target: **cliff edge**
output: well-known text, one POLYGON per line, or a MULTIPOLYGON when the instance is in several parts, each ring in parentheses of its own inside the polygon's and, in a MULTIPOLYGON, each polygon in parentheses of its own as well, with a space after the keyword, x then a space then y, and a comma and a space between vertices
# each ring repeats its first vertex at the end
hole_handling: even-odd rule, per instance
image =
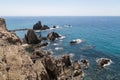
POLYGON ((13 33, 11 33, 7 30, 5 20, 1 18, 0 19, 0 80, 49 80, 49 77, 45 68, 40 60, 37 60, 34 64, 30 57, 21 45, 21 43, 18 37, 13 33))

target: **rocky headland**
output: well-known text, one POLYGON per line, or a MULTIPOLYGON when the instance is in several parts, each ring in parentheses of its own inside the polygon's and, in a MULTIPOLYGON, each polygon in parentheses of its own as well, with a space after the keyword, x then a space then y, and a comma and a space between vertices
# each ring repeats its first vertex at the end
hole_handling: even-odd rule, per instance
MULTIPOLYGON (((8 31, 6 27, 6 24, 4 19, 0 18, 0 80, 82 80, 84 77, 84 69, 88 68, 89 66, 89 61, 87 60, 76 60, 72 62, 71 63, 71 59, 70 55, 66 54, 62 55, 59 57, 55 56, 54 58, 51 54, 51 52, 42 49, 41 46, 45 46, 49 43, 42 43, 43 40, 48 40, 53 41, 61 37, 58 33, 54 32, 49 33, 45 38, 41 37, 41 36, 38 38, 35 33, 34 30, 43 30, 48 29, 48 26, 46 25, 42 26, 40 21, 34 25, 33 30, 29 29, 22 42, 17 35, 16 37, 16 34, 8 31)), ((100 66, 100 68, 105 68, 103 67, 106 63, 107 65, 110 61, 109 59, 103 58, 96 61, 98 62, 98 66, 100 66)))

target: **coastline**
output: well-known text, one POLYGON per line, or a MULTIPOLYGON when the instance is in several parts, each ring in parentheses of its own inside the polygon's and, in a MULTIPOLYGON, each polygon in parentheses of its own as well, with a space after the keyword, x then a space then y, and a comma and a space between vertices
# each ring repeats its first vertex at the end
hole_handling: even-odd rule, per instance
MULTIPOLYGON (((41 56, 46 56, 46 55, 41 55, 41 53, 35 53, 32 55, 32 58, 34 58, 35 56, 37 56, 39 60, 39 55, 41 57, 41 56)), ((48 57, 48 59, 46 59, 51 61, 50 59, 51 59, 51 58, 48 57)), ((54 58, 52 58, 52 62, 54 62, 54 58)), ((69 68, 65 70, 69 70, 69 68)), ((36 63, 36 66, 38 63, 36 63)), ((70 67, 73 67, 73 66, 70 66, 70 67)), ((76 69, 75 69, 75 72, 76 72, 76 69)), ((64 76, 67 76, 64 74, 64 76)), ((44 64, 44 66, 46 65, 44 64)), ((51 77, 48 75, 49 77, 51 77)), ((43 53, 44 53, 44 50, 43 53)), ((66 55, 69 56, 69 55, 66 55)), ((35 60, 35 59, 32 59, 35 60)), ((77 61, 74 61, 77 62, 77 61)), ((79 72, 79 70, 78 71, 79 72)), ((46 52, 46 51, 45 52, 46 52)), ((51 55, 50 55, 51 56, 51 55)), ((41 58, 40 58, 41 59, 41 58)), ((60 60, 61 60, 61 59, 60 60)), ((59 61, 59 60, 58 61, 59 61)), ((33 62, 34 62, 34 61, 33 62)), ((73 63, 72 64, 73 64, 73 63)), ((52 69, 52 68, 51 68, 52 69)), ((79 69, 79 68, 78 68, 79 69)), ((80 69, 81 70, 81 69, 80 69)), ((69 71, 68 71, 69 72, 69 71)), ((72 75, 73 75, 73 74, 72 75)), ((83 75, 82 75, 83 76, 83 75)), ((70 79, 69 80, 70 80, 70 79)), ((78 79, 79 80, 79 79, 78 79)))

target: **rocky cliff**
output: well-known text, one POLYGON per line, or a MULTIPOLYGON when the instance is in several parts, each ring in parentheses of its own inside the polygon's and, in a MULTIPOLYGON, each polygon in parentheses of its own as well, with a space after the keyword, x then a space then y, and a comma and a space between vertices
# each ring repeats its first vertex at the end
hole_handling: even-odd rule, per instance
MULTIPOLYGON (((79 62, 75 61, 74 62, 74 63, 71 62, 70 57, 69 55, 64 55, 60 57, 51 57, 50 52, 48 51, 43 51, 43 50, 39 48, 36 50, 37 46, 34 51, 30 54, 29 53, 24 50, 26 50, 21 43, 21 42, 17 36, 13 33, 9 32, 6 28, 5 20, 0 18, 0 80, 82 80, 83 76, 84 78, 84 73, 82 68, 81 67, 79 62)), ((51 40, 54 40, 54 37, 57 38, 59 37, 59 35, 53 32, 47 36, 53 39, 51 40)), ((27 42, 28 41, 32 38, 26 38, 27 42)))
POLYGON ((19 38, 14 34, 10 33, 6 28, 5 20, 1 18, 0 19, 0 80, 49 80, 49 77, 45 68, 40 60, 36 60, 36 61, 34 64, 30 57, 21 45, 19 38))

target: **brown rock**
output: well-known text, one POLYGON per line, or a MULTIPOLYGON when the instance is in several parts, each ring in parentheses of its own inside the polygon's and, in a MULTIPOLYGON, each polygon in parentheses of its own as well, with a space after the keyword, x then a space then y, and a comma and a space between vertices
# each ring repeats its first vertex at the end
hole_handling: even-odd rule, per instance
POLYGON ((37 36, 33 30, 28 30, 28 31, 24 38, 24 42, 28 43, 29 44, 36 44, 40 43, 40 41, 37 36))
POLYGON ((47 37, 49 40, 54 41, 55 39, 60 37, 60 35, 59 34, 55 32, 52 32, 48 34, 47 37))

